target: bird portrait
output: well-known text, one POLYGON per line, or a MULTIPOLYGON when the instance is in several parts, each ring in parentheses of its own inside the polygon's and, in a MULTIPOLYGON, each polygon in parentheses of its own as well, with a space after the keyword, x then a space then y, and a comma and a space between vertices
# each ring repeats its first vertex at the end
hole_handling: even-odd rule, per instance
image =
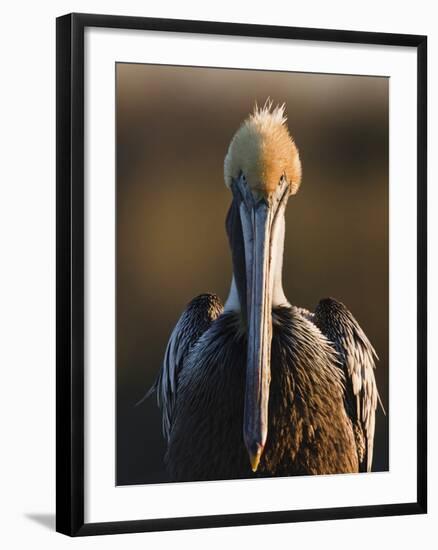
MULTIPOLYGON (((261 106, 255 106, 237 128, 230 129, 230 141, 224 157, 224 182, 229 198, 229 208, 224 218, 232 268, 228 297, 222 302, 218 295, 201 288, 175 320, 155 382, 147 395, 150 400, 154 394, 160 411, 166 449, 164 459, 170 481, 195 481, 372 472, 377 407, 382 406, 375 377, 378 353, 343 297, 319 296, 313 311, 303 307, 285 292, 283 268, 287 209, 294 210, 296 197, 306 182, 299 139, 288 125, 286 104, 275 104, 269 99, 261 106)), ((294 233, 288 238, 297 240, 301 237, 294 233)))

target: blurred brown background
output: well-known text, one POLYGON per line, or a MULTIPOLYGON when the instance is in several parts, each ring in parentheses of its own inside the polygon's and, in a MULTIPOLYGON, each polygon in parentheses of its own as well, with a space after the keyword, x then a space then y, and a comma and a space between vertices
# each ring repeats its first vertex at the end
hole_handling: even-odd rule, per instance
MULTIPOLYGON (((116 76, 117 116, 117 485, 167 481, 162 458, 166 449, 161 434, 161 420, 154 397, 135 407, 158 373, 170 332, 189 299, 203 292, 214 291, 225 301, 228 293, 232 270, 224 223, 231 196, 223 182, 223 160, 231 137, 257 101, 261 105, 269 95, 275 102, 286 103, 288 125, 300 151, 304 177, 298 194, 290 199, 286 214, 286 240, 283 278, 286 295, 293 304, 313 309, 322 297, 332 296, 344 302, 358 319, 380 356, 376 374, 381 397, 388 413, 388 78, 126 64, 118 63, 116 76)), ((388 418, 378 411, 373 470, 388 470, 388 418)))

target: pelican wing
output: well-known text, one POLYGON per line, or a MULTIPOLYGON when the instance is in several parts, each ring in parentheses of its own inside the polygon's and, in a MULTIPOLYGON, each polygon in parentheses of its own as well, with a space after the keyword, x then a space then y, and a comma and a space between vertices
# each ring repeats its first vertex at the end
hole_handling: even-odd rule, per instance
POLYGON ((341 303, 331 298, 320 300, 313 317, 313 321, 335 346, 341 359, 347 381, 346 394, 347 408, 353 422, 359 458, 362 468, 369 472, 372 465, 375 424, 375 416, 377 405, 380 400, 374 375, 375 361, 378 357, 373 347, 361 327, 347 308, 341 303))
POLYGON ((223 307, 218 297, 213 294, 202 294, 193 299, 186 307, 171 334, 165 353, 161 370, 155 383, 148 394, 156 390, 158 406, 162 409, 163 434, 168 441, 170 435, 177 392, 178 382, 178 377, 184 366, 184 361, 189 351, 211 324, 223 312, 223 307))

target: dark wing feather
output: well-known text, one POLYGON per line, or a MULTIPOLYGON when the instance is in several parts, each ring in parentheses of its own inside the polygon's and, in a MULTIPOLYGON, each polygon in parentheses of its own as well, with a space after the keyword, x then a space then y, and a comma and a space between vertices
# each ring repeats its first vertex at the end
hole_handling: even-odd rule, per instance
POLYGON ((347 380, 347 397, 350 404, 350 414, 353 420, 359 458, 366 470, 371 471, 372 463, 375 426, 375 415, 378 401, 380 401, 374 373, 375 361, 378 357, 373 347, 361 327, 345 305, 331 298, 320 300, 313 317, 314 322, 327 337, 334 343, 341 358, 347 380))
POLYGON ((192 300, 185 309, 172 332, 166 349, 163 364, 155 384, 147 394, 157 391, 157 402, 162 411, 163 434, 168 441, 172 425, 179 375, 184 366, 184 361, 189 351, 211 324, 223 311, 223 307, 218 297, 213 294, 202 294, 192 300))

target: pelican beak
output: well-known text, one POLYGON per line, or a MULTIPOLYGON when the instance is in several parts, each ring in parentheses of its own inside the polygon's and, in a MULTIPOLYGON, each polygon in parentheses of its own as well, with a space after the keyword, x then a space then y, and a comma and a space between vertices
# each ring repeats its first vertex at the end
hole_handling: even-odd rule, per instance
POLYGON ((249 455, 252 471, 256 472, 266 442, 268 427, 268 407, 271 372, 270 365, 271 357, 272 323, 272 289, 270 278, 270 246, 271 210, 266 202, 262 199, 254 204, 251 212, 247 212, 245 207, 241 205, 241 216, 244 233, 247 292, 247 357, 246 380, 244 414, 244 441, 249 455), (248 227, 248 220, 251 224, 250 231, 245 231, 248 227))
POLYGON ((273 196, 254 196, 252 191, 240 184, 241 200, 239 208, 245 254, 247 341, 247 356, 243 435, 252 471, 257 471, 266 443, 268 431, 268 410, 271 373, 272 309, 272 300, 274 280, 272 261, 272 249, 278 213, 283 210, 288 196, 288 189, 282 185, 273 196))

